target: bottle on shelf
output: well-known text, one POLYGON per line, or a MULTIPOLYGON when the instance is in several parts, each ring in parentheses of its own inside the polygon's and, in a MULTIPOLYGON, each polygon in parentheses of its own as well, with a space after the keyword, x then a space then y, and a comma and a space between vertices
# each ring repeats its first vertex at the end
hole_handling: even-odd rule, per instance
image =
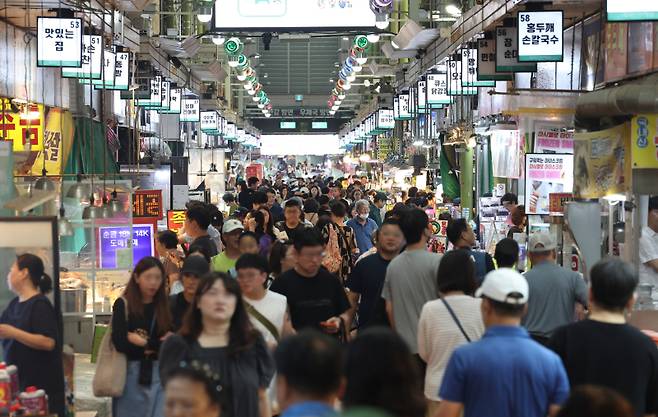
POLYGON ((33 386, 27 387, 25 392, 20 393, 19 398, 19 403, 25 411, 25 416, 40 416, 48 414, 48 403, 46 394, 44 390, 33 386))

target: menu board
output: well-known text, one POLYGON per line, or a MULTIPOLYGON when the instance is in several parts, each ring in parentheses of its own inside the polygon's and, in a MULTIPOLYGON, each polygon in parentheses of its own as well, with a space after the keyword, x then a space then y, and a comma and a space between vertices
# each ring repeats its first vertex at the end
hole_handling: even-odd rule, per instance
POLYGON ((157 218, 159 219, 163 217, 162 208, 162 190, 136 190, 133 195, 133 217, 142 218, 157 218))
POLYGON ((544 215, 550 213, 550 194, 557 193, 569 193, 573 191, 573 166, 574 156, 563 154, 527 154, 525 164, 526 179, 525 198, 526 214, 540 214, 544 215))

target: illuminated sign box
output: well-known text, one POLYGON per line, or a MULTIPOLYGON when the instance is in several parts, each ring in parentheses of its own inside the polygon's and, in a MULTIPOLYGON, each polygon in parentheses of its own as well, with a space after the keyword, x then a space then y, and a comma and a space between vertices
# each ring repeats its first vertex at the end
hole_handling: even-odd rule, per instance
POLYGON ((292 121, 284 121, 280 122, 280 129, 296 129, 296 122, 292 121))
POLYGON ((315 121, 313 122, 312 123, 312 129, 327 129, 328 127, 328 123, 325 121, 315 121))

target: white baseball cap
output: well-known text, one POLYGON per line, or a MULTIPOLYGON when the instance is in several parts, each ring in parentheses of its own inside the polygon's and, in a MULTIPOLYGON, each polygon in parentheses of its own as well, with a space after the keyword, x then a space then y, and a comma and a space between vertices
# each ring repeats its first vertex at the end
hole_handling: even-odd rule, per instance
POLYGON ((244 228, 243 224, 238 220, 236 219, 229 219, 223 224, 222 231, 223 234, 228 233, 230 233, 236 230, 243 230, 244 228))
POLYGON ((551 234, 547 232, 541 231, 543 232, 537 232, 530 234, 528 248, 529 253, 536 253, 547 252, 556 249, 557 245, 551 234))
POLYGON ((528 296, 529 292, 527 280, 521 274, 514 270, 509 268, 500 268, 487 274, 481 287, 475 293, 476 297, 480 297, 484 296, 490 299, 507 304, 518 305, 526 304, 528 300, 528 296))

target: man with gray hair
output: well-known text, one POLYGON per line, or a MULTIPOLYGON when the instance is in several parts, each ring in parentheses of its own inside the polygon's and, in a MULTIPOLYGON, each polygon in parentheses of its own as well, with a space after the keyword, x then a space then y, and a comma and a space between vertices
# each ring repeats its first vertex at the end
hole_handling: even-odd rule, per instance
POLYGON ((581 275, 556 264, 556 252, 557 246, 551 234, 544 232, 532 233, 529 238, 528 251, 532 265, 532 269, 524 274, 529 286, 529 292, 528 311, 522 322, 534 340, 545 345, 556 329, 575 321, 576 313, 576 303, 580 304, 586 309, 588 305, 588 294, 586 285, 581 275))
POLYGON ((363 199, 356 201, 355 206, 356 216, 345 224, 354 230, 357 244, 360 253, 363 254, 373 247, 372 237, 374 232, 378 229, 376 222, 369 217, 370 211, 370 204, 368 200, 363 199))

